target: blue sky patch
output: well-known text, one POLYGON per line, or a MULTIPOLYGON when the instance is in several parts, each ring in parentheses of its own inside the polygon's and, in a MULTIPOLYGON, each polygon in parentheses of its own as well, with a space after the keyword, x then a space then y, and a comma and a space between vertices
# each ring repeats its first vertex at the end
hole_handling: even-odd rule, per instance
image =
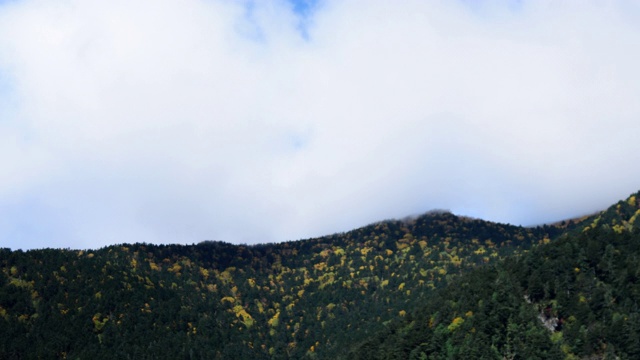
POLYGON ((292 6, 293 11, 298 17, 298 21, 297 28, 300 34, 305 40, 309 40, 308 27, 312 16, 318 6, 319 0, 289 0, 292 6))
POLYGON ((318 4, 318 0, 290 0, 291 5, 292 4, 294 12, 300 16, 304 18, 312 14, 318 4))

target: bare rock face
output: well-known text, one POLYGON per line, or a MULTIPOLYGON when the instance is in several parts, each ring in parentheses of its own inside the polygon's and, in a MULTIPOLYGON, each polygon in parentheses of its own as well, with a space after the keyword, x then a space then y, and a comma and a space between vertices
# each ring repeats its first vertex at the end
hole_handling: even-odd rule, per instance
POLYGON ((538 316, 538 317, 542 323, 548 330, 553 332, 557 330, 558 328, 559 323, 559 319, 556 317, 547 317, 542 311, 538 316))
MULTIPOLYGON (((558 318, 554 316, 551 316, 547 315, 543 309, 538 315, 538 319, 541 321, 545 328, 547 328, 549 331, 554 332, 558 330, 559 328, 560 322, 558 318)), ((533 304, 528 295, 524 295, 524 297, 525 301, 529 304, 533 304)))

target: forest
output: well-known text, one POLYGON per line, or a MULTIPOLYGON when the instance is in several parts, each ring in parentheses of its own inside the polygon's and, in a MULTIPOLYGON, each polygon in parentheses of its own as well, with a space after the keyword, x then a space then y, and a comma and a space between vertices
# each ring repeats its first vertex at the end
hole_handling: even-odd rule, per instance
POLYGON ((43 249, 27 251, 0 249, 0 358, 5 359, 170 359, 533 359, 640 358, 640 318, 638 310, 640 266, 639 193, 595 215, 549 225, 527 228, 436 212, 409 219, 384 221, 347 232, 318 238, 272 244, 240 245, 210 241, 192 245, 121 244, 98 249, 43 249))

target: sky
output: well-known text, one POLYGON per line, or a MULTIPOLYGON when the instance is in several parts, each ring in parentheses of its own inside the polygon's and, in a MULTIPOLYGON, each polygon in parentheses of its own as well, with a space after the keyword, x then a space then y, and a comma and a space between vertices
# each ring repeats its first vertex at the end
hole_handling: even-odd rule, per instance
POLYGON ((136 242, 189 244, 211 239, 250 244, 302 239, 345 231, 385 219, 406 217, 437 209, 488 220, 527 226, 593 213, 640 189, 640 6, 637 1, 467 0, 297 0, 133 0, 4 0, 0 2, 0 247, 27 249, 51 247, 81 249, 136 242))

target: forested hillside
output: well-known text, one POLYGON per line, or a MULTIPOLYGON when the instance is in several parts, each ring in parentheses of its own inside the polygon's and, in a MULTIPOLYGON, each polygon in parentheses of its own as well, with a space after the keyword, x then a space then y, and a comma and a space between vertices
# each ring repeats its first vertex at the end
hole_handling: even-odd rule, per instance
POLYGON ((464 274, 444 288, 434 291, 412 316, 392 324, 389 328, 356 347, 349 355, 348 359, 468 359, 473 358, 498 359, 640 359, 640 231, 638 193, 602 212, 585 220, 566 234, 551 243, 539 245, 529 252, 508 258, 464 274))
MULTIPOLYGON (((23 251, 0 250, 0 359, 58 358, 127 359, 244 359, 333 358, 391 326, 395 328, 428 300, 433 292, 454 279, 456 275, 515 254, 522 254, 534 244, 549 242, 563 231, 558 227, 525 228, 460 217, 440 211, 404 221, 385 221, 345 233, 315 239, 250 246, 211 241, 189 246, 170 245, 126 244, 93 250, 70 250, 50 249, 23 251)), ((441 312, 434 329, 452 319, 470 317, 453 308, 449 313, 441 312)), ((531 294, 537 304, 547 303, 552 300, 546 292, 531 294)), ((449 288, 445 291, 464 291, 459 287, 449 288)), ((488 268, 472 276, 492 271, 488 268)), ((427 326, 421 334, 428 335, 427 326)))

